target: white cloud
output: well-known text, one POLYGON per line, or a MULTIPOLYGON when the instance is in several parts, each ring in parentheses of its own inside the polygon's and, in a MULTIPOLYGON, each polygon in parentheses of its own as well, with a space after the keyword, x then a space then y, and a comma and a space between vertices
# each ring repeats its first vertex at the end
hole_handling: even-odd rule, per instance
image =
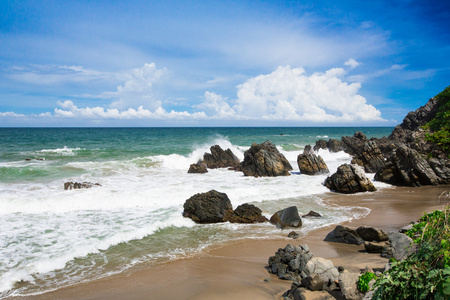
POLYGON ((204 95, 204 102, 198 105, 194 105, 194 109, 195 108, 202 110, 205 114, 214 118, 223 119, 230 119, 236 116, 236 113, 230 106, 227 102, 227 98, 212 92, 207 91, 204 95))
POLYGON ((345 123, 384 121, 379 110, 368 104, 365 98, 358 94, 361 85, 357 83, 348 84, 341 79, 345 74, 345 70, 341 68, 333 68, 324 73, 317 73, 307 76, 303 68, 293 68, 289 66, 280 66, 272 73, 251 78, 238 86, 236 104, 231 106, 219 95, 213 93, 205 94, 205 101, 196 107, 207 109, 209 117, 219 117, 226 112, 236 112, 235 119, 244 119, 282 121, 310 122, 319 123, 345 123))
POLYGON ((22 114, 18 114, 13 112, 0 112, 0 117, 9 118, 21 118, 26 116, 22 114))
POLYGON ((344 65, 348 66, 352 69, 353 69, 360 65, 360 63, 355 60, 351 58, 352 59, 347 60, 344 64, 344 65))

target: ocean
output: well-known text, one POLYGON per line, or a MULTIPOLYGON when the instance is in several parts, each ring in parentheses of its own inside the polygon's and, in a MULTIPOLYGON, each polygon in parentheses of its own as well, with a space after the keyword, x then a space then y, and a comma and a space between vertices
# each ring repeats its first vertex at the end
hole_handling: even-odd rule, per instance
MULTIPOLYGON (((37 294, 123 272, 193 255, 209 247, 240 239, 266 239, 286 237, 290 230, 281 230, 270 224, 195 224, 192 220, 182 217, 183 203, 192 195, 213 189, 227 194, 234 208, 243 203, 251 203, 259 207, 267 218, 279 210, 295 204, 302 215, 312 210, 320 213, 324 218, 304 219, 302 227, 296 231, 303 235, 314 229, 367 215, 369 209, 357 206, 345 207, 325 205, 322 199, 329 190, 322 185, 327 175, 309 176, 300 174, 296 160, 307 144, 314 145, 316 140, 353 135, 355 131, 361 131, 369 137, 389 136, 393 127, 338 128, 334 127, 302 128, 257 128, 0 128, 0 297, 37 294), (198 161, 212 145, 220 145, 224 150, 230 148, 240 160, 253 142, 261 143, 267 140, 272 141, 290 162, 294 169, 291 176, 268 178, 245 177, 242 173, 223 169, 214 169, 205 174, 188 174, 189 165, 198 161), (79 190, 64 190, 64 183, 69 181, 98 183, 102 186, 79 190)), ((333 174, 340 164, 351 162, 351 157, 344 152, 332 153, 322 149, 319 153, 333 174)), ((386 184, 374 182, 377 188, 389 188, 386 184)))

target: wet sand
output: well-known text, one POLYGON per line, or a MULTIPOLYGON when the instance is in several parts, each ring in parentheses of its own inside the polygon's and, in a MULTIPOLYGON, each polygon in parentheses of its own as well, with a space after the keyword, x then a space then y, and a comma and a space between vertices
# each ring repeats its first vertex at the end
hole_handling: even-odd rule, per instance
MULTIPOLYGON (((387 261, 376 254, 368 254, 363 251, 365 247, 361 246, 324 242, 324 238, 335 226, 311 231, 306 237, 295 240, 290 239, 262 240, 244 240, 230 243, 204 252, 189 258, 164 263, 98 280, 60 289, 56 291, 32 297, 22 297, 13 299, 279 299, 282 294, 290 288, 292 282, 280 280, 274 275, 268 273, 266 269, 268 259, 280 248, 284 248, 288 244, 308 244, 314 256, 331 259, 335 266, 342 266, 352 271, 359 271, 367 266, 373 268, 383 268, 387 261)), ((439 196, 446 191, 450 191, 450 186, 439 186, 437 187, 405 188, 390 188, 371 193, 352 195, 327 194, 325 202, 330 205, 367 207, 371 209, 370 214, 364 218, 350 221, 342 224, 354 228, 364 225, 376 227, 386 231, 395 231, 420 217, 423 213, 443 208, 450 199, 439 196)), ((286 236, 292 230, 285 230, 286 236)), ((314 294, 307 297, 314 300, 314 294)))

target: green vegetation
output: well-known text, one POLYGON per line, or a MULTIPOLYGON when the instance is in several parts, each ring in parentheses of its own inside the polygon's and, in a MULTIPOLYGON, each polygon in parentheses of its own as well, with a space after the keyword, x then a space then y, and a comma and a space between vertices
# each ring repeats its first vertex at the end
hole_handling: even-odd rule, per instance
POLYGON ((430 129, 432 132, 426 135, 426 140, 435 143, 443 148, 446 153, 450 153, 450 86, 449 86, 436 96, 436 97, 442 105, 439 110, 435 117, 425 125, 425 129, 430 129))
POLYGON ((370 272, 365 272, 359 277, 358 284, 358 288, 361 292, 365 292, 364 293, 368 291, 370 287, 369 286, 369 282, 374 279, 376 279, 376 275, 374 273, 370 272))
POLYGON ((418 245, 418 251, 412 254, 406 259, 400 262, 395 260, 392 264, 391 269, 382 274, 380 278, 376 283, 374 288, 376 289, 373 299, 450 299, 450 206, 448 206, 442 211, 436 211, 429 214, 425 214, 415 226, 407 233, 418 245))

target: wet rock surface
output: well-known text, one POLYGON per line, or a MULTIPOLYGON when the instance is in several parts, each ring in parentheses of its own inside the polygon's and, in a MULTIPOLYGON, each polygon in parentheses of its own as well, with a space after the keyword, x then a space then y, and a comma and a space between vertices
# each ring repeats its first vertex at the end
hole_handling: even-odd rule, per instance
POLYGON ((215 223, 228 221, 233 214, 233 211, 231 203, 227 195, 214 190, 204 193, 199 193, 194 195, 185 201, 184 206, 183 216, 190 218, 194 221, 198 223, 215 223))
POLYGON ((350 164, 343 164, 336 170, 338 171, 326 179, 324 185, 333 191, 349 194, 360 192, 375 191, 376 189, 372 183, 365 175, 364 171, 361 166, 350 164))

